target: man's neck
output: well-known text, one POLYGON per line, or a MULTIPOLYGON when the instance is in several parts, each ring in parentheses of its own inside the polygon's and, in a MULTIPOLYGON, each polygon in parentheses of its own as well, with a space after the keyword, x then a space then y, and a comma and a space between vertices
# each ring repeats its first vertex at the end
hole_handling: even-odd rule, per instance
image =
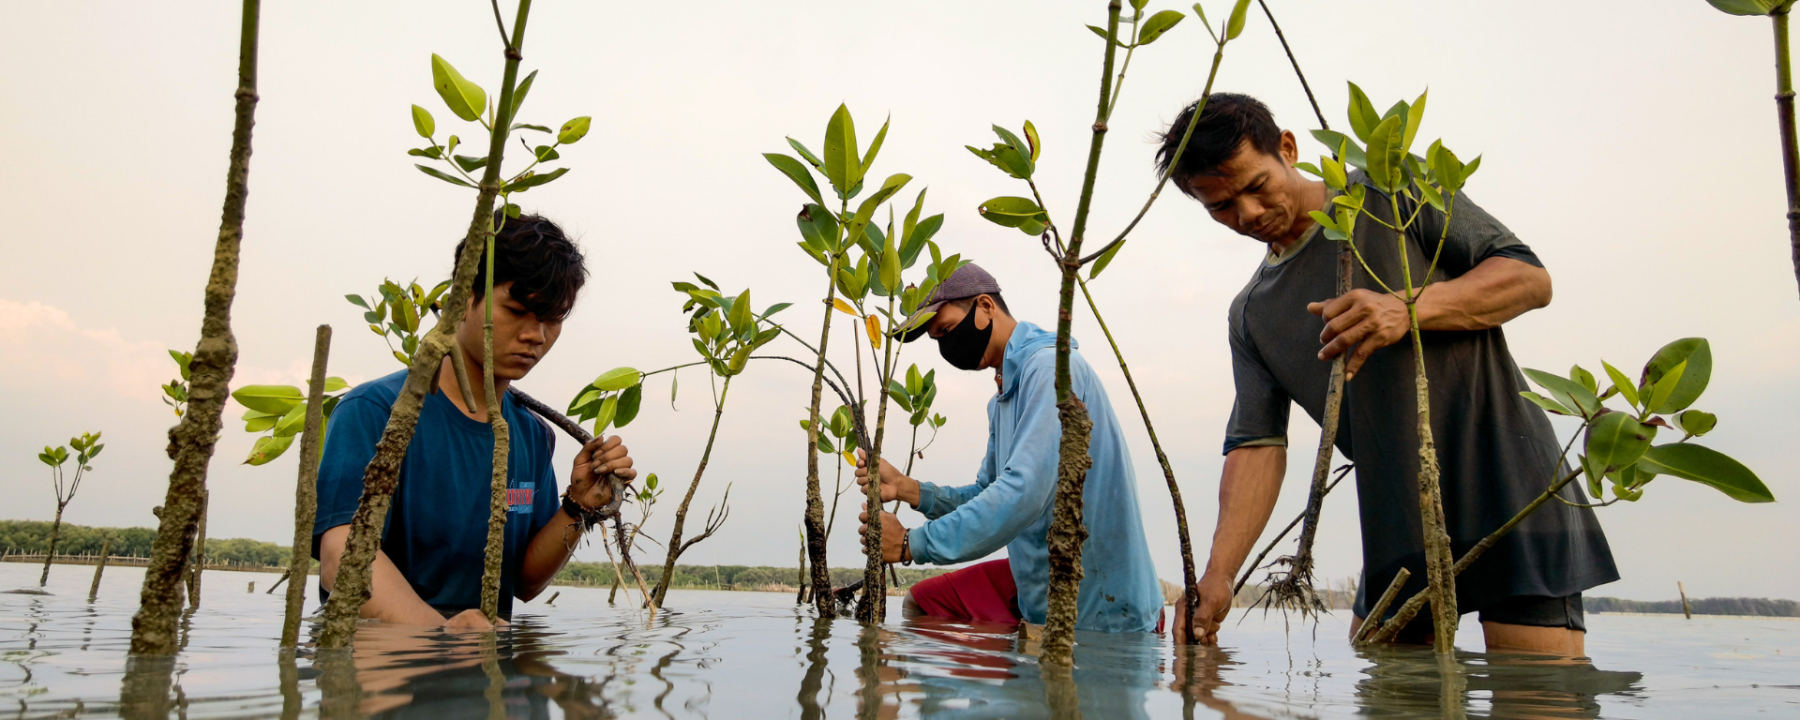
POLYGON ((1302 238, 1317 224, 1310 215, 1311 210, 1324 210, 1329 191, 1324 182, 1315 180, 1302 180, 1302 185, 1295 197, 1302 212, 1295 220, 1286 236, 1269 244, 1270 254, 1279 255, 1285 252, 1302 238))
MULTIPOLYGON (((438 386, 459 410, 472 419, 487 422, 485 384, 482 373, 484 368, 479 355, 471 355, 459 347, 455 351, 463 354, 470 381, 469 391, 475 403, 473 408, 464 406, 463 395, 454 368, 450 362, 446 362, 441 366, 438 379, 438 386)), ((510 384, 510 380, 495 377, 495 388, 497 393, 503 398, 510 384)))
POLYGON ((993 317, 992 336, 998 343, 999 347, 994 361, 990 367, 997 370, 1003 367, 1007 348, 1010 343, 1010 338, 1017 326, 1017 320, 1003 313, 995 313, 993 317))

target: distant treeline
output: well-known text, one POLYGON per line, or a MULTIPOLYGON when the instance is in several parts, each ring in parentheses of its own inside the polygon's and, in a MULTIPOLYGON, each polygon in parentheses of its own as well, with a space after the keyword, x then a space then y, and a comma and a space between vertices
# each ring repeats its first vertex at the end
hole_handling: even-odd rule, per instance
MULTIPOLYGON (((1759 598, 1703 598, 1690 600, 1689 605, 1693 614, 1780 617, 1800 617, 1800 603, 1792 600, 1759 598)), ((1591 612, 1648 613, 1679 614, 1683 612, 1681 600, 1649 601, 1638 601, 1604 597, 1584 597, 1583 602, 1584 609, 1591 612)))
MULTIPOLYGON (((670 587, 688 589, 762 590, 796 589, 801 579, 798 568, 787 567, 721 565, 713 566, 677 565, 670 587)), ((571 562, 555 577, 554 584, 584 586, 610 587, 616 577, 611 563, 571 562)), ((901 586, 908 586, 949 571, 941 568, 921 568, 895 567, 901 586)), ((862 579, 863 568, 833 568, 830 572, 833 585, 840 587, 862 579)), ((654 584, 661 577, 661 566, 639 566, 646 584, 654 584)), ((635 587, 635 580, 627 574, 626 584, 635 587)))
MULTIPOLYGON (((149 558, 156 531, 152 528, 112 528, 83 526, 64 523, 60 530, 56 551, 58 555, 97 555, 109 539, 108 555, 118 557, 149 558)), ((259 566, 286 566, 291 556, 289 548, 271 543, 239 538, 226 539, 209 538, 205 547, 208 563, 259 566)), ((51 523, 42 521, 0 520, 0 549, 10 554, 41 554, 46 551, 51 523)))

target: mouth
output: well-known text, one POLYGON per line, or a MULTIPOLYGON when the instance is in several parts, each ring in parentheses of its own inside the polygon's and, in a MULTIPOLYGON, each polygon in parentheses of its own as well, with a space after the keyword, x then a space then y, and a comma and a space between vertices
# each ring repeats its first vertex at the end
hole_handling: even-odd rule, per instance
POLYGON ((533 365, 540 359, 537 355, 525 353, 515 353, 510 355, 514 362, 529 365, 533 365))

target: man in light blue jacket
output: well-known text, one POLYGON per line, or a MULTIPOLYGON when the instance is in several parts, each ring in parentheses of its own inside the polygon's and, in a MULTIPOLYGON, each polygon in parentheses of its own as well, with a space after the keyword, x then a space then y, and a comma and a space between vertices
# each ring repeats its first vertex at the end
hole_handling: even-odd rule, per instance
MULTIPOLYGON (((929 334, 951 366, 969 371, 997 368, 998 394, 988 403, 989 433, 987 453, 972 485, 945 487, 907 477, 883 459, 881 466, 881 499, 903 499, 929 518, 923 526, 906 530, 892 513, 880 512, 885 557, 889 562, 951 564, 975 561, 1005 547, 1008 557, 967 567, 917 584, 907 595, 905 613, 972 621, 1044 624, 1047 611, 1048 561, 1047 533, 1052 515, 1061 429, 1055 397, 1055 333, 1012 318, 993 277, 972 263, 954 272, 914 314, 935 313, 931 320, 902 338, 907 343, 929 334)), ((1078 600, 1078 629, 1109 632, 1160 632, 1163 600, 1142 528, 1130 459, 1119 424, 1100 381, 1078 352, 1071 352, 1072 389, 1085 404, 1093 424, 1089 451, 1093 461, 1083 492, 1084 520, 1089 535, 1082 552, 1083 579, 1078 600)), ((868 468, 858 468, 858 483, 867 486, 868 468)), ((860 521, 870 521, 866 507, 860 521)))

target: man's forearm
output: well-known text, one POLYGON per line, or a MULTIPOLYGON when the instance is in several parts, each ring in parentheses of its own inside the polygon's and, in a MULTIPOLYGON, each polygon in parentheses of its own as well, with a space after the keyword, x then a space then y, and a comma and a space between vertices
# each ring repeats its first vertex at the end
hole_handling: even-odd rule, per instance
MULTIPOLYGON (((384 552, 377 550, 371 569, 371 596, 361 607, 360 617, 404 624, 438 626, 444 622, 443 615, 423 600, 384 552)), ((328 591, 333 589, 349 532, 349 525, 330 528, 320 537, 321 584, 328 591)))
POLYGON ((1279 495, 1286 465, 1286 448, 1279 446, 1237 448, 1227 455, 1220 487, 1219 516, 1206 573, 1229 578, 1235 577, 1269 520, 1279 495))
POLYGON ((528 545, 515 593, 518 599, 528 601, 534 598, 550 585, 556 574, 564 567, 583 536, 580 522, 559 509, 553 518, 537 532, 528 545))
POLYGON ((1417 304, 1421 329, 1468 331, 1497 327, 1531 310, 1547 306, 1553 297, 1550 276, 1543 268, 1510 258, 1491 257, 1457 278, 1429 285, 1417 304))

